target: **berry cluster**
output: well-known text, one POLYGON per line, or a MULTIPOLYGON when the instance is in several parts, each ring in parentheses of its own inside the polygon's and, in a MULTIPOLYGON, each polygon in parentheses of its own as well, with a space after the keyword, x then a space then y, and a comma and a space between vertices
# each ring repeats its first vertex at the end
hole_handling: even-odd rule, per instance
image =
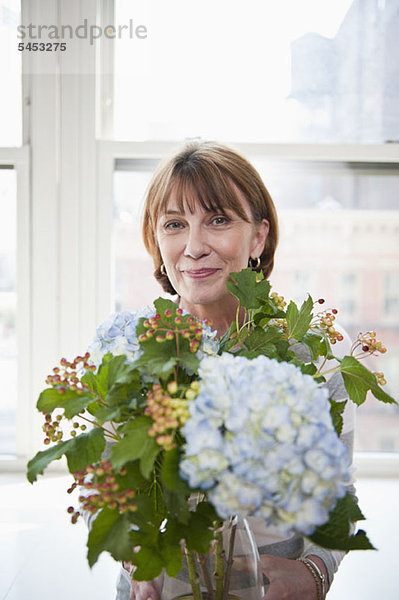
POLYGON ((184 396, 177 397, 179 390, 177 381, 173 381, 168 384, 166 393, 159 384, 155 384, 152 389, 147 393, 147 405, 145 410, 145 414, 150 416, 154 421, 147 434, 152 437, 156 437, 156 442, 166 450, 169 450, 175 447, 174 437, 177 430, 185 424, 190 414, 187 404, 199 394, 199 383, 195 381, 191 383, 189 388, 184 392, 184 396))
MULTIPOLYGON (((96 370, 95 366, 88 363, 90 355, 87 351, 84 356, 77 356, 71 363, 63 357, 60 362, 60 367, 53 367, 53 373, 46 378, 46 383, 57 390, 59 394, 64 395, 68 389, 74 391, 78 394, 82 394, 86 390, 93 391, 81 381, 81 374, 88 370, 96 370)), ((46 436, 43 443, 47 446, 51 442, 58 443, 62 441, 64 435, 64 431, 61 427, 61 421, 65 418, 65 414, 59 414, 53 418, 51 414, 44 414, 45 421, 42 428, 46 436)), ((75 421, 70 424, 70 436, 75 437, 78 433, 78 429, 83 432, 87 429, 87 425, 75 421)), ((90 423, 92 422, 83 416, 85 412, 84 410, 77 416, 90 423)))
POLYGON ((268 325, 271 326, 275 327, 281 330, 285 336, 285 337, 289 338, 289 330, 287 320, 284 318, 272 318, 274 319, 270 319, 268 325))
POLYGON ((88 363, 88 359, 90 358, 90 354, 87 351, 84 356, 78 356, 71 362, 64 358, 61 359, 60 364, 62 366, 53 368, 53 373, 46 378, 46 383, 51 386, 57 388, 60 394, 64 394, 68 388, 79 393, 83 393, 84 387, 78 375, 78 372, 83 370, 94 370, 97 368, 93 365, 88 363))
MULTIPOLYGON (((340 332, 336 330, 333 323, 335 320, 338 310, 334 308, 332 309, 323 311, 317 314, 315 318, 312 323, 312 326, 320 328, 326 335, 330 342, 333 346, 337 341, 342 341, 344 338, 340 332)), ((321 298, 316 301, 315 305, 316 304, 322 304, 326 301, 321 298)))
POLYGON ((385 376, 383 372, 374 372, 374 374, 377 380, 377 383, 381 386, 382 386, 386 385, 387 381, 386 382, 385 376))
POLYGON ((277 294, 277 292, 272 292, 270 296, 277 308, 282 311, 284 310, 287 304, 284 299, 284 297, 277 294))
MULTIPOLYGON (((179 308, 176 311, 176 317, 170 309, 165 310, 163 316, 158 313, 153 317, 144 321, 144 326, 147 330, 146 333, 142 333, 139 337, 139 342, 145 342, 154 337, 158 343, 162 343, 166 341, 170 341, 176 338, 177 344, 179 335, 185 339, 189 340, 190 351, 194 353, 198 350, 203 334, 203 329, 202 322, 198 319, 190 315, 183 316, 183 310, 179 308)), ((206 325, 212 324, 210 321, 205 321, 206 325)))
POLYGON ((358 337, 353 345, 352 350, 353 355, 354 351, 361 347, 362 353, 371 355, 379 353, 383 354, 387 352, 386 348, 381 341, 376 340, 376 332, 374 331, 364 333, 359 333, 358 337))
MULTIPOLYGON (((99 510, 104 508, 108 508, 112 510, 117 510, 121 513, 134 512, 138 509, 137 505, 133 500, 135 497, 135 491, 124 486, 123 478, 127 473, 126 468, 122 467, 117 473, 113 470, 113 466, 109 460, 102 460, 96 465, 90 465, 83 470, 79 472, 74 473, 75 481, 67 491, 71 493, 79 486, 84 489, 89 491, 88 495, 81 495, 79 498, 82 510, 94 514, 99 510)), ((70 506, 67 510, 71 517, 71 522, 75 524, 81 513, 70 506)))
MULTIPOLYGON (((51 414, 45 414, 44 416, 45 420, 42 428, 46 436, 43 441, 44 445, 48 445, 52 442, 59 443, 63 440, 64 431, 61 427, 61 422, 64 418, 64 415, 60 414, 53 418, 51 414)), ((87 429, 87 425, 74 421, 71 425, 72 428, 69 433, 71 437, 76 437, 79 428, 83 432, 87 429)))
POLYGON ((60 414, 53 418, 51 414, 45 414, 44 416, 45 420, 42 429, 46 436, 43 442, 46 445, 50 444, 50 442, 58 443, 62 441, 64 431, 60 428, 60 423, 64 416, 60 414))

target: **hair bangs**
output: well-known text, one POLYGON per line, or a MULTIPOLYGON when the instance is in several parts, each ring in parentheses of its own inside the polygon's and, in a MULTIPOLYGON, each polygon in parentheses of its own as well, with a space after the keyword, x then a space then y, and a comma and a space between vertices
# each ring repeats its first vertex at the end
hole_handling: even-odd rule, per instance
POLYGON ((229 210, 235 213, 244 220, 249 221, 239 197, 240 191, 229 176, 221 176, 220 171, 217 179, 213 173, 208 173, 203 170, 190 169, 190 171, 179 172, 172 176, 159 208, 161 213, 166 213, 168 204, 172 196, 176 202, 180 211, 184 213, 187 207, 192 214, 198 205, 206 212, 217 213, 224 213, 229 210))

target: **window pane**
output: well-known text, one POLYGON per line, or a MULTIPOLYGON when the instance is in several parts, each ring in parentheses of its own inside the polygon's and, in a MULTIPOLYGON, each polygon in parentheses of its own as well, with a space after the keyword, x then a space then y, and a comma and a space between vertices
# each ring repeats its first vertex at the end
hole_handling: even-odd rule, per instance
MULTIPOLYGON (((399 397, 399 278, 399 211, 396 206, 399 190, 399 168, 383 166, 373 172, 348 165, 325 165, 321 167, 290 164, 274 164, 258 161, 257 166, 276 204, 280 225, 280 241, 271 280, 275 289, 288 298, 293 297, 298 301, 304 300, 308 291, 314 299, 324 297, 329 307, 339 309, 338 320, 353 341, 360 332, 375 330, 389 350, 383 357, 370 359, 367 366, 374 371, 384 371, 388 384, 386 391, 396 398, 399 397)), ((399 451, 399 408, 382 405, 371 398, 358 412, 355 446, 358 451, 399 451)))
POLYGON ((278 2, 251 0, 246 3, 225 0, 196 3, 177 0, 162 2, 151 0, 116 0, 116 26, 123 28, 115 40, 114 105, 114 138, 136 140, 178 139, 201 136, 206 139, 253 142, 382 142, 399 139, 398 84, 399 65, 397 35, 399 24, 399 0, 364 2, 360 0, 282 0, 278 2), (147 37, 141 39, 133 33, 139 24, 147 27, 147 37))
POLYGON ((0 455, 15 455, 16 408, 17 402, 17 357, 16 314, 17 301, 16 292, 16 175, 14 170, 0 168, 0 380, 2 384, 2 392, 0 396, 0 455))
POLYGON ((17 49, 18 40, 16 34, 17 27, 20 22, 21 4, 20 0, 0 0, 0 75, 2 91, 0 95, 0 146, 20 146, 22 142, 22 99, 21 76, 21 53, 17 49))
MULTIPOLYGON (((384 371, 388 382, 387 391, 397 399, 399 395, 399 267, 399 211, 396 207, 399 193, 399 171, 397 167, 383 166, 376 170, 366 170, 353 165, 312 165, 254 161, 276 203, 281 229, 280 242, 271 279, 274 289, 286 297, 302 301, 308 292, 316 299, 323 295, 329 307, 339 308, 338 321, 346 330, 351 339, 371 329, 376 331, 389 350, 381 359, 375 359, 367 365, 374 371, 384 371)), ((162 290, 152 277, 153 266, 143 247, 138 219, 139 210, 155 161, 120 161, 117 165, 114 180, 114 261, 116 296, 116 309, 141 307, 161 295, 162 290)), ((370 399, 357 415, 356 449, 364 451, 399 451, 399 408, 379 404, 370 399)))
MULTIPOLYGON (((135 161, 137 170, 116 170, 114 176, 114 219, 113 238, 115 310, 134 309, 142 307, 150 303, 159 296, 164 295, 163 291, 152 275, 154 269, 152 260, 145 249, 142 241, 140 220, 143 197, 154 167, 154 161, 135 161)), ((121 160, 120 168, 126 168, 121 160)))

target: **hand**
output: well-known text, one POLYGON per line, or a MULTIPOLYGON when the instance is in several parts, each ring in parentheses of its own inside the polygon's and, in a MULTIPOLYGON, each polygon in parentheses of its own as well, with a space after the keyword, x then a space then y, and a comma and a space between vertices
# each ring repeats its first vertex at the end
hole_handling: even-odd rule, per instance
POLYGON ((317 590, 315 582, 311 574, 306 566, 302 562, 294 560, 268 555, 261 555, 261 568, 270 583, 263 600, 317 600, 317 590))
MULTIPOLYGON (((161 586, 162 588, 161 575, 159 577, 151 581, 138 581, 131 579, 131 585, 130 600, 160 600, 161 595, 160 592, 161 586)), ((130 563, 126 562, 123 562, 123 566, 128 572, 131 577, 136 567, 130 563)))
POLYGON ((155 582, 151 581, 136 581, 133 579, 131 583, 131 587, 130 600, 160 600, 160 596, 156 588, 155 582))

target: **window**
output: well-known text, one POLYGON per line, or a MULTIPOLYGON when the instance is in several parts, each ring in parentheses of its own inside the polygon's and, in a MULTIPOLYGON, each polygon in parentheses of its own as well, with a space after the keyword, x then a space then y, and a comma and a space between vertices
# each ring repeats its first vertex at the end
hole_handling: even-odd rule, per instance
MULTIPOLYGON (((395 319, 399 313, 399 265, 396 271, 390 271, 385 274, 385 288, 384 309, 384 313, 387 319, 395 319)), ((399 242, 399 231, 397 237, 397 242, 399 242)))
POLYGON ((174 0, 166 2, 115 0, 115 20, 120 25, 143 25, 148 29, 146 38, 122 36, 115 43, 114 107, 114 140, 168 140, 199 136, 208 139, 242 142, 381 142, 399 139, 397 33, 399 18, 399 2, 364 2, 360 0, 314 0, 267 2, 255 0, 246 5, 241 2, 205 0, 196 4, 174 0))
POLYGON ((142 242, 140 222, 143 196, 157 162, 147 160, 135 161, 117 160, 114 176, 114 185, 113 258, 113 269, 115 294, 114 299, 114 309, 118 310, 139 308, 150 303, 157 297, 162 295, 162 289, 152 276, 154 268, 152 260, 147 253, 142 242))
POLYGON ((2 0, 0 3, 0 74, 3 92, 0 94, 0 146, 20 146, 22 142, 22 93, 21 70, 21 53, 16 51, 16 27, 19 23, 21 10, 20 5, 20 0, 2 0), (7 89, 7 94, 3 91, 7 89))
POLYGON ((16 28, 20 21, 21 9, 20 0, 1 0, 0 5, 0 73, 2 93, 0 95, 0 377, 2 384, 2 392, 0 396, 0 457, 16 455, 17 424, 18 384, 17 370, 18 364, 17 343, 18 307, 17 288, 17 204, 17 173, 15 166, 19 150, 14 148, 22 145, 22 98, 21 55, 16 49, 16 28))
MULTIPOLYGON (((309 292, 315 300, 323 295, 329 308, 339 308, 338 321, 353 341, 360 332, 374 328, 389 350, 381 359, 375 358, 367 364, 374 371, 385 371, 390 387, 388 392, 396 398, 399 394, 399 378, 394 366, 399 360, 399 310, 392 314, 391 320, 387 324, 385 311, 387 304, 394 303, 398 293, 397 273, 384 274, 385 263, 399 264, 399 246, 397 238, 399 229, 399 211, 395 209, 399 183, 399 168, 395 165, 386 165, 368 170, 355 163, 338 164, 259 160, 255 158, 252 162, 257 166, 276 204, 280 223, 280 241, 271 280, 274 289, 286 297, 302 301, 309 292), (387 194, 374 194, 379 181, 386 190, 387 194)), ((148 159, 119 159, 114 174, 114 238, 115 309, 136 308, 163 294, 161 287, 151 276, 153 265, 143 246, 138 221, 140 209, 151 174, 158 161, 148 159)), ((357 415, 356 449, 364 451, 399 451, 399 408, 382 406, 371 398, 357 415)))
POLYGON ((17 390, 17 346, 16 323, 17 308, 16 279, 16 218, 17 214, 16 207, 16 178, 14 170, 0 168, 0 379, 2 383, 2 392, 0 396, 0 455, 10 455, 15 454, 17 390))
MULTIPOLYGON (((352 336, 364 327, 376 327, 389 350, 379 370, 385 370, 393 396, 398 394, 398 320, 397 301, 399 156, 394 141, 398 140, 397 37, 399 1, 317 0, 239 3, 234 1, 191 3, 179 1, 107 0, 88 3, 33 3, 23 0, 22 22, 82 25, 83 21, 127 25, 119 39, 68 40, 68 52, 62 55, 17 52, 15 29, 21 18, 20 1, 0 0, 0 166, 0 188, 7 191, 7 203, 0 206, 1 230, 7 220, 6 238, 0 239, 1 369, 9 376, 10 396, 1 398, 1 453, 29 456, 42 436, 30 425, 36 416, 34 405, 48 370, 61 355, 72 356, 88 344, 96 326, 112 309, 135 308, 162 294, 162 289, 151 277, 153 266, 142 245, 138 218, 147 183, 158 161, 187 138, 199 137, 223 141, 243 152, 258 168, 276 203, 281 225, 281 239, 272 284, 286 297, 325 296, 329 304, 341 308, 340 319, 352 336), (24 121, 30 146, 22 146, 21 60, 25 60, 24 121), (18 357, 18 398, 19 440, 15 441, 16 369, 18 357), (108 122, 99 124, 96 141, 95 115, 108 122), (18 236, 16 259, 10 249, 18 236), (356 273, 355 285, 344 277, 356 273), (33 171, 29 172, 29 155, 33 157, 33 171), (16 344, 15 327, 21 333, 16 344), (94 107, 97 90, 99 105, 94 107)), ((358 449, 397 449, 397 434, 372 413, 359 429, 364 435, 358 449), (370 423, 377 428, 387 436, 368 436, 370 423)), ((398 431, 396 408, 391 409, 388 417, 398 431)))

